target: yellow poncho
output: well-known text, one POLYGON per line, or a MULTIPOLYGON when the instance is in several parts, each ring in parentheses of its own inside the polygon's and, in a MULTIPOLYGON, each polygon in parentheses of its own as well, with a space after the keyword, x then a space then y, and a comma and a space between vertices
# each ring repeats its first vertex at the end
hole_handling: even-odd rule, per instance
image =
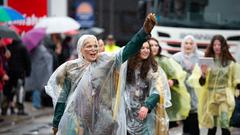
POLYGON ((197 64, 193 70, 193 74, 190 76, 188 81, 196 88, 196 92, 199 100, 198 111, 199 123, 201 127, 211 128, 214 127, 228 128, 229 126, 229 121, 233 112, 235 104, 234 97, 234 93, 236 86, 236 85, 240 83, 240 77, 239 73, 240 65, 236 63, 232 62, 230 62, 228 66, 223 67, 218 60, 215 60, 215 68, 209 68, 206 77, 206 83, 202 86, 201 87, 199 83, 199 79, 201 76, 201 72, 200 68, 197 64))

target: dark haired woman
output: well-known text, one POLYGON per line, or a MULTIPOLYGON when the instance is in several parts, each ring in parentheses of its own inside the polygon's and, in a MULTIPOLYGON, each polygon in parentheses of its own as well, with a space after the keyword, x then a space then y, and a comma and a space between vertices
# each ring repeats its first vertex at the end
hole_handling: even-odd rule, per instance
POLYGON ((158 41, 154 38, 150 38, 147 42, 151 45, 152 54, 157 62, 166 74, 167 75, 168 83, 170 87, 171 91, 171 98, 172 106, 166 109, 169 119, 170 123, 169 124, 169 128, 171 128, 177 126, 177 121, 183 120, 187 117, 190 110, 190 96, 185 86, 184 82, 186 78, 186 73, 182 68, 176 61, 171 58, 168 57, 161 54, 161 46, 160 46, 158 41))
POLYGON ((207 48, 205 53, 205 57, 212 57, 214 60, 214 68, 211 68, 206 65, 201 65, 202 75, 199 82, 203 86, 201 92, 199 100, 199 119, 200 125, 204 127, 209 128, 208 135, 215 135, 217 127, 222 128, 222 135, 230 135, 229 126, 229 121, 233 111, 235 105, 234 96, 234 90, 240 88, 239 64, 235 63, 235 60, 229 51, 229 47, 225 39, 222 35, 215 35, 212 39, 210 44, 207 48))
MULTIPOLYGON (((167 129, 166 128, 160 127, 155 123, 161 123, 165 118, 162 119, 157 112, 162 109, 171 105, 170 98, 171 98, 169 88, 165 74, 157 64, 153 57, 151 53, 150 45, 146 41, 140 50, 140 52, 133 57, 128 60, 126 74, 126 82, 124 94, 125 100, 126 109, 126 113, 127 131, 129 135, 136 135, 134 134, 143 135, 154 135, 165 134, 159 132, 167 129), (162 96, 165 100, 164 104, 164 108, 160 108, 159 103, 162 96)), ((167 134, 167 131, 164 133, 167 134)))

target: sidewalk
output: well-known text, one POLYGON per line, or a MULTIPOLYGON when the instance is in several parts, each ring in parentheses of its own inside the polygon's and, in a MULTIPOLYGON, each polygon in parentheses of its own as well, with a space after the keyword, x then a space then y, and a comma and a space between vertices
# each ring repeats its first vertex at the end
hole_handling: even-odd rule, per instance
POLYGON ((9 126, 18 124, 24 121, 31 120, 29 119, 33 119, 43 116, 48 115, 52 115, 53 113, 53 108, 49 107, 44 107, 41 109, 37 110, 32 107, 32 103, 30 102, 26 102, 25 104, 24 102, 25 112, 29 114, 27 115, 16 115, 18 114, 13 115, 9 115, 9 114, 5 116, 0 116, 0 119, 4 119, 2 120, 4 121, 0 122, 0 129, 3 128, 5 128, 9 126))

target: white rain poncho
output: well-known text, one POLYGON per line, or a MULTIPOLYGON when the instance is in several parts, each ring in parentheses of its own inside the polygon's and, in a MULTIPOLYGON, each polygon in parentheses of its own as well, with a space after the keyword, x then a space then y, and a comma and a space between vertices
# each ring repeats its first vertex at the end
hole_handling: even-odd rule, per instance
MULTIPOLYGON (((202 53, 198 50, 196 42, 193 36, 189 35, 183 39, 181 46, 181 52, 179 52, 173 55, 173 59, 177 61, 187 73, 187 75, 186 79, 190 76, 195 65, 196 64, 197 64, 199 60, 200 59, 198 58, 203 56, 203 53, 202 53), (189 39, 191 39, 193 42, 193 49, 191 53, 189 54, 186 53, 184 49, 184 46, 185 42, 189 39)), ((192 87, 190 83, 189 85, 186 81, 185 84, 190 95, 191 99, 191 112, 197 112, 197 106, 198 100, 195 92, 193 87, 192 87)))
MULTIPOLYGON (((121 56, 123 48, 117 53, 112 55, 104 53, 100 54, 96 62, 90 63, 84 60, 81 54, 80 54, 78 59, 71 61, 67 62, 59 67, 54 73, 50 79, 47 87, 46 85, 46 90, 53 100, 54 106, 56 105, 56 102, 67 102, 66 107, 63 115, 59 124, 58 130, 58 134, 62 135, 75 134, 79 134, 88 135, 94 134, 102 135, 100 134, 108 135, 116 133, 119 125, 113 118, 113 110, 115 104, 116 90, 116 86, 118 83, 118 76, 122 55, 121 56), (66 91, 62 91, 65 87, 71 88, 70 92, 66 91)), ((124 112, 122 113, 118 111, 117 113, 122 117, 124 117, 124 112)), ((125 129, 121 129, 118 134, 120 135, 125 134, 120 131, 125 131, 125 129)), ((123 108, 118 110, 124 110, 123 108)), ((120 119, 124 120, 124 118, 120 118, 120 119)))
MULTIPOLYGON (((168 132, 168 118, 164 109, 171 106, 171 96, 169 87, 166 76, 162 69, 158 66, 158 71, 154 72, 150 70, 147 75, 147 78, 143 80, 139 78, 139 69, 135 70, 136 83, 132 84, 126 84, 125 80, 121 85, 121 91, 123 96, 124 94, 124 106, 126 113, 126 119, 127 129, 129 133, 144 135, 146 134, 149 135, 166 135, 168 132), (160 95, 160 99, 155 108, 147 115, 146 119, 142 120, 138 120, 138 112, 140 108, 143 103, 151 94, 158 94, 160 95), (137 99, 134 93, 136 93, 138 88, 139 86, 139 96, 137 99), (142 91, 148 91, 149 93, 145 93, 142 91), (149 95, 146 97, 144 96, 149 95)), ((122 65, 121 72, 121 79, 126 80, 127 68, 127 62, 126 62, 122 65)))
POLYGON ((77 134, 86 135, 126 135, 126 126, 123 96, 120 90, 120 86, 125 82, 119 77, 120 67, 122 63, 123 53, 128 57, 134 52, 132 48, 128 47, 133 45, 135 48, 139 48, 146 39, 146 34, 142 30, 137 34, 135 35, 125 48, 129 50, 124 52, 122 47, 117 53, 112 54, 104 53, 100 53, 96 61, 90 63, 85 60, 79 50, 83 47, 83 40, 91 35, 83 35, 86 37, 81 37, 78 43, 79 58, 65 63, 58 68, 51 77, 46 88, 46 92, 53 98, 54 107, 56 107, 56 103, 66 103, 65 110, 58 127, 58 134, 63 135, 73 135, 77 134))

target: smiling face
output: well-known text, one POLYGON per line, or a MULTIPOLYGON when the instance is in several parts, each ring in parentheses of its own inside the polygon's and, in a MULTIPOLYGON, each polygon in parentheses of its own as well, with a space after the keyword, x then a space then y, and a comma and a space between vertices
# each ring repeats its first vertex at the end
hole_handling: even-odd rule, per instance
POLYGON ((192 53, 194 50, 193 51, 194 47, 194 45, 193 47, 194 43, 193 40, 189 38, 185 40, 183 48, 185 53, 188 54, 192 53))
POLYGON ((89 38, 85 39, 83 46, 81 49, 81 52, 84 58, 85 59, 90 62, 92 62, 96 61, 98 53, 98 43, 96 39, 94 38, 89 38))
POLYGON ((215 40, 213 43, 213 49, 215 56, 220 56, 221 52, 221 42, 219 40, 215 40))
POLYGON ((153 56, 156 56, 159 52, 159 46, 157 42, 153 40, 149 40, 149 42, 151 46, 151 51, 153 56))
POLYGON ((150 55, 150 47, 148 43, 146 42, 145 42, 140 50, 140 54, 139 55, 142 60, 143 60, 147 59, 150 55))

